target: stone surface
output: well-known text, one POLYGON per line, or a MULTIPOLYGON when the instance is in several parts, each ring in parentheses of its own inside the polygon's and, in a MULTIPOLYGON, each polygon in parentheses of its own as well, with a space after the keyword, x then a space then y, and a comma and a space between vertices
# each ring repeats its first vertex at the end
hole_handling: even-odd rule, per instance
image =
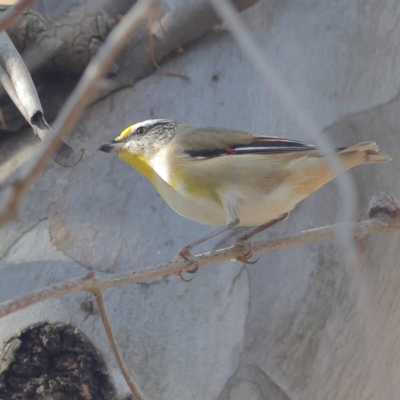
MULTIPOLYGON (((133 377, 148 399, 211 399, 228 400, 391 399, 399 397, 400 347, 398 328, 400 323, 399 233, 369 236, 358 243, 363 265, 347 268, 335 242, 313 244, 262 255, 258 263, 248 268, 228 262, 201 270, 188 285, 174 277, 111 290, 104 295, 117 342, 133 377)), ((69 139, 70 143, 86 149, 84 158, 73 170, 51 165, 23 201, 18 218, 0 231, 0 296, 3 301, 59 281, 86 274, 91 268, 105 273, 126 271, 168 261, 179 247, 213 229, 184 220, 167 207, 146 180, 118 159, 96 151, 99 145, 112 139, 130 123, 153 117, 179 119, 197 126, 221 126, 305 140, 306 136, 270 92, 223 28, 185 48, 183 53, 164 64, 165 69, 190 76, 189 83, 160 72, 91 106, 69 139)), ((383 190, 399 197, 399 112, 400 60, 398 56, 400 37, 400 5, 397 0, 264 1, 243 13, 256 39, 305 108, 312 113, 338 147, 374 139, 393 159, 392 163, 362 167, 353 172, 358 191, 359 217, 364 219, 370 197, 383 190)), ((90 296, 76 294, 41 304, 1 320, 0 340, 35 321, 69 321, 79 326, 105 356, 119 383, 120 377, 90 296)), ((333 223, 339 207, 335 183, 331 183, 297 207, 288 220, 270 232, 282 234, 333 223)), ((2 178, 13 172, 30 153, 11 139, 1 151, 5 161, 0 168, 2 178)), ((199 252, 214 246, 228 244, 232 239, 198 248, 199 252)))
POLYGON ((246 399, 251 400, 263 400, 263 397, 261 392, 255 383, 248 381, 241 381, 233 388, 232 389, 229 399, 234 400, 246 399))

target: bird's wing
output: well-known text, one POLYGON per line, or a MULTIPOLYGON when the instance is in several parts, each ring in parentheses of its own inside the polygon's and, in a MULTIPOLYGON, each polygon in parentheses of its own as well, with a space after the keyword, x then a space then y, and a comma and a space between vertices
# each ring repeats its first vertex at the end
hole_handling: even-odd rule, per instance
POLYGON ((316 146, 302 142, 275 137, 250 134, 246 132, 215 128, 204 128, 202 129, 195 129, 188 133, 180 141, 181 148, 186 155, 198 159, 206 159, 224 155, 257 154, 271 154, 292 152, 316 150, 316 146))

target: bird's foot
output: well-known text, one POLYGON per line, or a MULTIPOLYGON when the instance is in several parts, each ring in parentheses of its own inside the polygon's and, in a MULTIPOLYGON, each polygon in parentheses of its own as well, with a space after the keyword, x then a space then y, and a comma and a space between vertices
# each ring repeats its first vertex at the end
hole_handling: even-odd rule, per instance
POLYGON ((172 261, 174 262, 180 259, 183 259, 191 263, 190 268, 187 268, 186 270, 175 273, 182 281, 187 282, 189 282, 193 279, 185 279, 183 275, 183 272, 193 274, 197 272, 199 268, 199 264, 195 257, 191 254, 190 250, 191 249, 187 247, 183 247, 175 256, 172 261))
POLYGON ((249 265, 255 264, 259 259, 253 260, 255 261, 250 261, 253 255, 253 246, 251 242, 247 240, 240 239, 235 243, 238 245, 244 248, 245 250, 244 254, 233 260, 237 262, 239 261, 249 265))

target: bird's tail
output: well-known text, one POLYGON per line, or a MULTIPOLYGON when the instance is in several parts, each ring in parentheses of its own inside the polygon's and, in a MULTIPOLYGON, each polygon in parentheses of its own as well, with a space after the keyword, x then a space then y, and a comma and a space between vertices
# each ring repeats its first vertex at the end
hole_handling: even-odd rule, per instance
MULTIPOLYGON (((301 193, 306 197, 324 185, 336 176, 324 156, 320 153, 316 152, 314 157, 303 157, 291 162, 289 169, 293 172, 290 176, 290 185, 297 186, 296 190, 301 193)), ((379 152, 378 146, 373 142, 362 142, 350 147, 335 149, 345 171, 361 164, 362 165, 390 161, 390 157, 379 152)))
POLYGON ((352 168, 358 165, 363 165, 384 162, 390 161, 392 159, 387 155, 379 152, 379 148, 375 142, 362 142, 347 148, 337 149, 341 159, 346 169, 352 168))

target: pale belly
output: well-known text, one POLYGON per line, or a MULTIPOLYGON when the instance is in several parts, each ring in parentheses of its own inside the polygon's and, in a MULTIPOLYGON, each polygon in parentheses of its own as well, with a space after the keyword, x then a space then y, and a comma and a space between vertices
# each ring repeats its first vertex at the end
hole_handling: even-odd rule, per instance
MULTIPOLYGON (((297 203, 305 198, 294 194, 288 186, 283 184, 271 192, 266 194, 258 193, 237 193, 237 207, 240 221, 239 226, 258 226, 281 216, 281 215, 291 211, 297 203)), ((160 194, 169 206, 175 211, 182 216, 193 221, 208 225, 226 225, 226 214, 221 204, 210 199, 196 197, 189 194, 182 194, 177 191, 160 179, 157 183, 157 188, 160 194)))
POLYGON ((268 222, 290 212, 297 204, 305 198, 300 196, 292 191, 287 185, 282 184, 269 193, 260 195, 255 194, 251 195, 242 202, 239 199, 240 221, 240 225, 245 226, 257 226, 268 222))

